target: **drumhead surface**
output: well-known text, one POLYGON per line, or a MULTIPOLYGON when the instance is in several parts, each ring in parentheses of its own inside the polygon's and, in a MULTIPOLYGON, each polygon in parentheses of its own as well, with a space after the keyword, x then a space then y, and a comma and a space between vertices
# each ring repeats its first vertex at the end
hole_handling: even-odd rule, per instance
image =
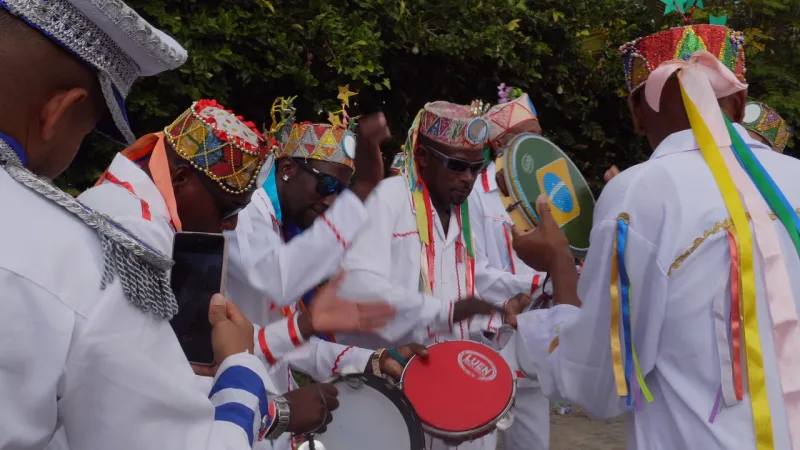
POLYGON ((588 249, 595 201, 589 186, 578 169, 565 153, 546 138, 530 133, 520 135, 512 141, 498 160, 498 166, 503 168, 505 180, 511 197, 503 200, 508 206, 519 201, 518 210, 524 214, 524 220, 517 214, 510 213, 511 218, 519 228, 530 229, 540 222, 535 210, 535 203, 538 196, 543 193, 549 197, 551 209, 554 218, 566 235, 574 254, 578 257, 583 257, 588 249))
POLYGON ((510 367, 498 353, 486 346, 475 342, 456 340, 428 346, 429 356, 427 361, 414 356, 404 370, 402 381, 403 391, 413 405, 423 424, 430 428, 448 433, 460 433, 479 429, 492 423, 506 411, 512 402, 514 393, 514 380, 510 367))
POLYGON ((338 398, 340 405, 333 413, 333 421, 328 425, 325 433, 313 435, 317 443, 316 450, 371 450, 377 449, 394 450, 424 450, 424 436, 420 422, 410 402, 405 397, 399 388, 382 378, 366 374, 348 375, 332 384, 339 390, 338 398))

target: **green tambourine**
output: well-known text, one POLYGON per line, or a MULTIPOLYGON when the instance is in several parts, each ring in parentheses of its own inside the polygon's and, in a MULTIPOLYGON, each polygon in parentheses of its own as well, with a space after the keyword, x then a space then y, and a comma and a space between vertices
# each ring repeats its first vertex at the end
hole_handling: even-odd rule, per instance
POLYGON ((512 220, 517 227, 523 230, 533 229, 540 222, 535 210, 536 199, 541 194, 547 195, 550 200, 551 211, 554 218, 568 238, 572 252, 576 258, 582 259, 588 250, 595 200, 587 183, 575 165, 564 152, 547 139, 531 133, 526 133, 518 136, 508 145, 496 161, 498 172, 502 171, 508 195, 499 190, 504 204, 512 220))

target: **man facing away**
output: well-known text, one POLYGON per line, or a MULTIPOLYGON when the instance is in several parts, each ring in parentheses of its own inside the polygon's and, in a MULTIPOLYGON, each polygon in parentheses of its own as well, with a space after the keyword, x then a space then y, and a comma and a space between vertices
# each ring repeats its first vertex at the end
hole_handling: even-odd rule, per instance
POLYGON ((61 424, 70 447, 81 449, 249 449, 264 417, 270 417, 265 386, 266 371, 253 352, 253 328, 231 303, 216 295, 211 306, 214 351, 220 363, 213 389, 229 401, 215 405, 194 387, 194 376, 167 321, 178 309, 167 279, 172 260, 142 243, 122 227, 85 207, 49 182, 69 165, 85 135, 99 124, 103 132, 129 144, 133 137, 126 119, 124 99, 136 77, 176 68, 186 60, 186 53, 175 41, 153 28, 121 1, 103 2, 52 0, 1 0, 0 5, 0 151, 0 210, 13 212, 15 219, 0 224, 0 282, 4 308, 0 337, 0 448, 29 449, 42 448, 61 424))
POLYGON ((629 448, 689 448, 786 449, 800 446, 797 370, 799 281, 797 207, 800 203, 799 162, 774 151, 750 137, 740 125, 747 97, 742 36, 720 25, 695 25, 663 31, 622 47, 634 124, 639 133, 646 136, 655 151, 648 161, 621 172, 605 188, 596 206, 590 247, 579 284, 565 238, 552 219, 546 198, 539 198, 538 207, 545 220, 533 232, 514 236, 514 249, 531 267, 551 272, 557 306, 547 311, 532 311, 519 318, 519 326, 547 397, 578 403, 596 418, 610 418, 626 413, 629 448))

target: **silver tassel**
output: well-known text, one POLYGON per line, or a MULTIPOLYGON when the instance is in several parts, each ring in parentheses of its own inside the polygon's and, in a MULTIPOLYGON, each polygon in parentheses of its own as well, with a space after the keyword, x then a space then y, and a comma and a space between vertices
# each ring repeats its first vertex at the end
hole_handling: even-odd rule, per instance
POLYGON ((125 296, 137 308, 168 320, 178 313, 178 305, 170 285, 169 270, 173 264, 171 258, 148 246, 123 227, 106 216, 92 210, 70 195, 57 188, 52 182, 31 172, 22 165, 15 152, 0 138, 0 164, 13 179, 65 209, 96 231, 101 239, 104 259, 104 270, 100 289, 104 289, 118 276, 125 296))

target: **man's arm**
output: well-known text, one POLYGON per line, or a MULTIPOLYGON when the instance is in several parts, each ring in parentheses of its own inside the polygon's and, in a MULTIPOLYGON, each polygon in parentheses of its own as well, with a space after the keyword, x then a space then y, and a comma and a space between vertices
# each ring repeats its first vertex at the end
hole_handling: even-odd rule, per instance
MULTIPOLYGON (((475 286, 478 294, 485 300, 497 305, 502 305, 509 299, 518 294, 527 294, 536 299, 541 292, 546 275, 535 271, 516 258, 514 262, 515 273, 493 267, 489 263, 487 244, 487 235, 492 232, 491 228, 492 224, 485 216, 478 192, 474 190, 469 199, 470 213, 470 223, 473 235, 473 243, 476 257, 475 278, 475 286)), ((509 249, 511 244, 511 231, 509 226, 507 230, 509 249)))
MULTIPOLYGON (((225 233, 229 240, 229 252, 230 276, 261 294, 265 299, 279 306, 286 306, 298 300, 304 294, 335 273, 345 252, 368 219, 365 207, 356 195, 345 189, 326 213, 318 218, 310 228, 287 243, 283 242, 279 231, 275 231, 272 218, 268 208, 263 202, 268 200, 262 192, 255 193, 251 204, 240 213, 236 230, 225 233)), ((232 291, 231 295, 236 301, 236 293, 232 291)))
MULTIPOLYGON (((518 328, 537 371, 542 388, 548 398, 561 400, 582 406, 592 417, 603 418, 615 417, 624 411, 624 402, 617 390, 611 342, 612 333, 620 338, 624 360, 624 338, 621 324, 617 329, 611 330, 611 260, 617 228, 616 220, 606 220, 596 224, 591 237, 592 244, 578 284, 574 262, 565 256, 554 261, 552 276, 556 306, 548 310, 531 311, 518 317, 518 328)), ((632 341, 637 354, 642 376, 646 377, 654 367, 666 301, 667 276, 656 260, 656 247, 629 227, 625 256, 626 266, 631 285, 631 305, 632 341)))

